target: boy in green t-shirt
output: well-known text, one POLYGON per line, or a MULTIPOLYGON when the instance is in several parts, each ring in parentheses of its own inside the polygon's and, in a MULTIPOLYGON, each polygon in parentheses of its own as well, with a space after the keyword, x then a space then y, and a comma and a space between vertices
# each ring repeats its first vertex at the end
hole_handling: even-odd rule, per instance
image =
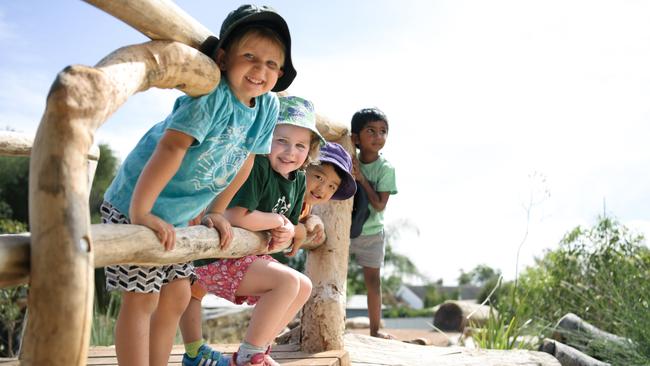
POLYGON ((354 256, 358 264, 363 267, 364 279, 367 289, 367 302, 371 336, 383 338, 393 338, 388 334, 379 332, 379 325, 381 317, 381 282, 380 269, 384 262, 385 244, 383 212, 391 195, 397 193, 395 174, 395 169, 380 153, 386 142, 388 131, 388 121, 384 113, 376 108, 366 108, 354 113, 351 123, 352 140, 358 150, 357 156, 353 158, 353 172, 359 190, 364 190, 367 196, 369 215, 364 224, 360 236, 351 239, 350 254, 354 256))

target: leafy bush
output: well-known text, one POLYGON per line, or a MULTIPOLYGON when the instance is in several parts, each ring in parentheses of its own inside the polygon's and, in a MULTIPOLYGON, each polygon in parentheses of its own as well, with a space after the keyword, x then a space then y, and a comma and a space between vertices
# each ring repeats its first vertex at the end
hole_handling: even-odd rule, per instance
POLYGON ((507 316, 516 316, 520 319, 533 319, 541 324, 553 323, 566 313, 573 312, 588 322, 601 329, 630 339, 635 346, 627 350, 598 349, 592 341, 592 348, 587 350, 584 344, 571 344, 593 356, 614 364, 645 365, 650 357, 650 251, 644 244, 643 236, 631 234, 629 230, 613 219, 605 217, 600 219, 594 227, 589 229, 578 227, 566 234, 557 250, 547 252, 536 264, 522 273, 517 287, 508 298, 497 302, 498 310, 507 316))
POLYGON ((10 219, 0 219, 0 234, 15 233, 22 233, 28 231, 27 225, 22 222, 10 219))
MULTIPOLYGON (((0 356, 5 357, 14 357, 20 345, 20 339, 21 329, 24 322, 24 316, 26 304, 27 289, 27 285, 18 285, 18 286, 0 289, 0 356)), ((0 219, 0 234, 11 234, 27 232, 27 225, 19 221, 8 219, 0 219)))

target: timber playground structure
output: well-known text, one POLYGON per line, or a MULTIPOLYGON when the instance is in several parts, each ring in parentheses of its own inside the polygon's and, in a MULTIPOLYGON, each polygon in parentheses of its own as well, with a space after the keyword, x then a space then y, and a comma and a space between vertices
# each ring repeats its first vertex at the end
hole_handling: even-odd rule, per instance
MULTIPOLYGON (((161 265, 205 258, 235 258, 250 254, 267 253, 267 235, 234 228, 234 241, 227 250, 220 250, 218 232, 207 227, 197 226, 176 229, 176 249, 165 253, 153 232, 143 226, 90 224, 89 194, 100 151, 94 144, 95 131, 132 95, 153 88, 176 88, 191 96, 199 96, 214 90, 220 79, 219 68, 197 49, 212 33, 169 0, 84 0, 119 19, 149 37, 151 41, 118 49, 106 56, 93 67, 78 65, 68 66, 57 75, 48 94, 46 107, 35 137, 9 132, 0 132, 0 156, 30 156, 29 189, 29 217, 30 233, 0 235, 0 288, 29 282, 26 325, 18 360, 7 360, 12 365, 82 366, 89 362, 89 345, 93 312, 94 268, 115 264, 161 265)), ((558 360, 546 353, 531 351, 474 350, 457 347, 426 347, 356 335, 344 335, 349 236, 352 203, 350 199, 316 206, 314 212, 324 224, 326 238, 317 243, 309 236, 303 246, 307 251, 306 273, 313 283, 312 293, 301 314, 300 343, 297 349, 284 347, 287 362, 293 365, 354 365, 521 366, 525 365, 558 366, 558 360), (291 358, 307 358, 295 363, 291 358)), ((339 143, 351 153, 353 149, 347 126, 317 114, 317 129, 326 140, 339 143)), ((95 348, 92 353, 105 365, 116 364, 103 360, 105 350, 95 348)), ((280 251, 290 246, 289 241, 274 250, 280 251)))
MULTIPOLYGON (((112 52, 92 67, 78 65, 68 66, 57 75, 48 94, 46 108, 34 138, 11 132, 0 132, 0 155, 30 156, 29 203, 30 234, 0 235, 0 286, 5 287, 27 282, 30 286, 27 307, 28 316, 19 359, 19 365, 87 365, 93 310, 94 268, 114 264, 162 265, 204 258, 235 258, 250 254, 266 253, 267 235, 235 228, 233 244, 225 252, 218 247, 218 232, 199 226, 177 229, 176 249, 164 252, 153 232, 142 226, 91 224, 88 197, 100 151, 93 143, 95 131, 132 95, 153 88, 176 88, 191 96, 199 96, 214 90, 220 79, 219 69, 212 60, 198 51, 198 47, 212 33, 169 0, 86 0, 91 4, 123 21, 150 38, 150 42, 124 47, 112 52)), ((317 244, 309 237, 304 247, 308 249, 306 271, 313 283, 312 294, 302 313, 300 350, 311 353, 343 349, 344 316, 351 201, 333 201, 314 210, 324 223, 326 239, 317 244)), ((318 115, 317 127, 326 140, 338 142, 351 152, 348 128, 318 115)), ((278 252, 290 246, 289 242, 274 249, 278 252)), ((343 357, 340 364, 349 364, 347 357, 343 357)))

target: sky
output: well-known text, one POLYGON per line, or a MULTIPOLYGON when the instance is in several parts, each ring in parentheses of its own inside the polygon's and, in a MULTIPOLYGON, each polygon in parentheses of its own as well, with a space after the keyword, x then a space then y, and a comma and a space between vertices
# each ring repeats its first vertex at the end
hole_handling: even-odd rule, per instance
MULTIPOLYGON (((346 126, 355 110, 376 105, 389 117, 390 132, 383 154, 396 168, 399 194, 391 196, 386 212, 387 227, 400 235, 392 243, 394 250, 409 257, 428 278, 454 285, 460 273, 483 263, 502 271, 507 280, 557 244, 575 226, 591 227, 603 213, 618 220, 634 232, 650 237, 650 66, 650 1, 506 0, 301 1, 281 0, 262 3, 274 7, 288 22, 292 36, 292 58, 299 75, 288 91, 313 101, 319 113, 346 126)), ((118 47, 148 41, 144 35, 83 1, 0 1, 0 127, 34 135, 44 109, 47 92, 58 71, 71 64, 93 65, 118 47)), ((134 96, 97 131, 96 143, 108 143, 122 159, 149 127, 166 117, 180 92, 173 90, 151 90, 134 96)), ((216 34, 227 13, 243 3, 234 1, 180 0, 175 3, 216 34)))

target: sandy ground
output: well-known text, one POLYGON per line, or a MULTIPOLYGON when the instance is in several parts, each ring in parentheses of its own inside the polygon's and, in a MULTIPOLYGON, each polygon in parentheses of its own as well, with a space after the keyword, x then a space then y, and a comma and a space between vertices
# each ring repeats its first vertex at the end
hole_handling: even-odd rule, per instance
MULTIPOLYGON (((387 328, 379 330, 381 332, 390 334, 400 341, 410 342, 417 339, 421 339, 426 345, 443 346, 448 346, 451 342, 455 342, 461 334, 457 333, 448 333, 444 334, 437 332, 427 330, 413 329, 391 329, 387 328)), ((346 333, 369 335, 369 330, 367 329, 346 329, 346 333)))

